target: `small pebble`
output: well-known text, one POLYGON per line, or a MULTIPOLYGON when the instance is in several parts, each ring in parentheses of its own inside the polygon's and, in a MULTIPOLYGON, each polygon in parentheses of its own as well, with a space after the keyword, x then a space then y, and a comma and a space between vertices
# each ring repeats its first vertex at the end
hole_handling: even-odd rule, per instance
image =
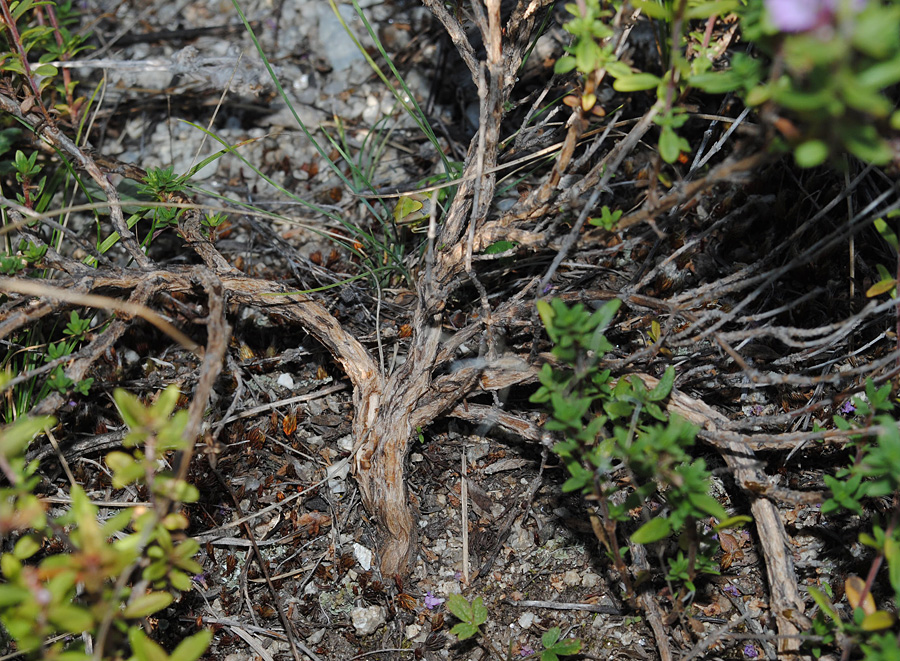
POLYGON ((386 619, 384 607, 378 606, 365 607, 354 608, 350 613, 352 624, 358 635, 364 636, 372 633, 385 623, 386 619))
POLYGON ((582 578, 579 572, 574 570, 568 570, 563 577, 563 581, 567 586, 572 587, 580 585, 582 581, 582 578))
POLYGON ((365 571, 369 571, 372 565, 373 554, 371 550, 357 543, 353 543, 353 550, 354 556, 361 568, 365 571))

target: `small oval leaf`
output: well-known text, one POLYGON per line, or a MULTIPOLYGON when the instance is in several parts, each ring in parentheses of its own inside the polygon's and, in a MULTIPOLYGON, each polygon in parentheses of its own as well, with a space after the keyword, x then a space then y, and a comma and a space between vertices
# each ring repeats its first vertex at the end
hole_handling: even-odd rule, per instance
POLYGON ((646 73, 640 73, 618 78, 613 82, 613 87, 616 91, 623 92, 631 92, 651 89, 655 89, 660 84, 660 78, 652 74, 646 73))
POLYGON ((173 600, 173 596, 166 592, 160 592, 150 592, 136 599, 125 608, 123 615, 127 618, 140 618, 148 616, 161 610, 169 606, 173 600))
POLYGON ((894 625, 894 616, 890 613, 882 610, 878 610, 864 617, 861 627, 865 631, 879 631, 888 629, 894 625))
POLYGON ((671 524, 667 519, 661 518, 654 518, 643 525, 631 535, 631 541, 640 544, 647 544, 655 542, 665 538, 671 533, 671 524))
POLYGON ((892 290, 897 285, 897 281, 894 277, 893 278, 885 279, 871 286, 866 292, 866 298, 872 298, 892 290))

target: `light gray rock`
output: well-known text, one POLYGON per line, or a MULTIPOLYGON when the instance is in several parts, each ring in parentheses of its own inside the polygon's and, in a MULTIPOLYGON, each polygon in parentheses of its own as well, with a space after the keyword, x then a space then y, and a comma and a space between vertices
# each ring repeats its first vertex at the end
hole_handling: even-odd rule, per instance
POLYGON ((359 607, 352 610, 350 614, 352 623, 357 634, 363 636, 371 634, 379 627, 385 623, 386 617, 384 608, 380 606, 371 606, 369 607, 359 607))

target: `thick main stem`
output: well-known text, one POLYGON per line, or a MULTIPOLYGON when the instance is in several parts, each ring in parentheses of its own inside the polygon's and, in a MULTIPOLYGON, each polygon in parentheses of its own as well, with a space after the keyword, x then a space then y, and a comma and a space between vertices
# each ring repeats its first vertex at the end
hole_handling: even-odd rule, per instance
POLYGON ((431 381, 438 355, 443 310, 452 293, 459 285, 459 276, 484 224, 494 192, 495 176, 487 173, 496 164, 503 108, 512 88, 513 73, 518 69, 534 23, 534 16, 524 16, 516 22, 516 42, 503 44, 499 0, 486 0, 487 15, 477 11, 487 51, 487 61, 477 65, 464 31, 439 3, 426 0, 453 38, 478 84, 480 101, 480 131, 470 146, 462 180, 435 243, 439 247, 433 269, 418 284, 418 301, 412 322, 413 336, 406 362, 379 387, 372 387, 363 394, 358 385, 354 430, 359 447, 355 469, 364 505, 375 517, 385 535, 381 551, 381 568, 384 575, 409 573, 416 549, 416 518, 404 478, 404 464, 410 438, 417 426, 424 426, 465 397, 474 385, 476 375, 443 378, 437 386, 431 381), (465 250, 457 250, 458 244, 466 246, 465 250))

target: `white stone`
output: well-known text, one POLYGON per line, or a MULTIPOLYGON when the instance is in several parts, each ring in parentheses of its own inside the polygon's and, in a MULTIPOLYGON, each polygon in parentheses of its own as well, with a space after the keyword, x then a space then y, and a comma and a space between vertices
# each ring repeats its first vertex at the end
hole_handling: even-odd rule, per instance
POLYGON ((533 545, 533 535, 528 531, 522 528, 520 524, 516 522, 513 527, 511 532, 507 540, 507 544, 516 551, 521 553, 530 549, 533 545))
MULTIPOLYGON (((365 57, 336 16, 328 3, 318 3, 318 38, 324 47, 323 54, 330 62, 335 75, 352 67, 354 63, 366 62, 365 57)), ((345 23, 352 29, 358 21, 356 13, 350 5, 341 5, 337 8, 345 23)))
POLYGON ((597 586, 601 581, 601 577, 598 575, 591 572, 586 572, 582 577, 581 581, 581 585, 586 588, 592 588, 597 586))
POLYGON ((442 596, 452 594, 459 594, 461 590, 459 582, 455 580, 445 580, 438 582, 434 590, 434 594, 442 596))
POLYGON ((421 626, 417 624, 411 624, 406 627, 405 632, 406 638, 409 640, 416 638, 422 630, 421 626))
POLYGON ((534 622, 536 618, 534 613, 528 612, 524 612, 519 616, 518 620, 518 624, 522 629, 526 630, 530 628, 534 622))
POLYGON ((353 552, 355 558, 364 571, 369 571, 372 565, 373 556, 373 552, 369 549, 357 543, 353 543, 353 552))
POLYGON ((385 623, 386 617, 384 608, 380 606, 371 606, 366 608, 360 607, 354 608, 350 613, 352 623, 357 634, 363 636, 371 634, 383 624, 385 623))
POLYGON ((567 586, 572 587, 576 586, 581 584, 582 579, 580 573, 574 570, 568 570, 563 577, 563 581, 567 586))
POLYGON ((294 381, 292 377, 289 373, 283 373, 279 375, 277 380, 277 384, 282 387, 288 389, 294 389, 294 381))
POLYGON ((324 638, 326 632, 326 628, 321 628, 306 638, 306 643, 311 646, 319 645, 324 638))

